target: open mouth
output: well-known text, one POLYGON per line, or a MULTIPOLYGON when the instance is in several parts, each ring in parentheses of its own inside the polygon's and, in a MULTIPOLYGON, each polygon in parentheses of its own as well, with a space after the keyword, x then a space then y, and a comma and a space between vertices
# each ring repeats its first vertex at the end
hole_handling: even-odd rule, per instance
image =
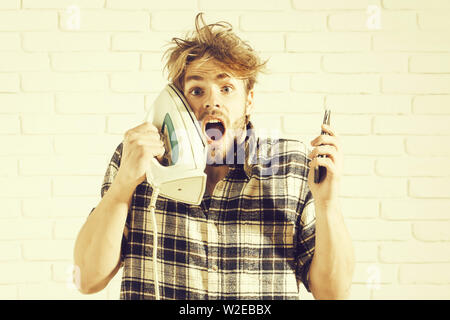
POLYGON ((204 127, 204 132, 206 135, 209 143, 216 142, 220 140, 224 137, 226 130, 225 126, 223 121, 219 119, 210 119, 205 122, 204 127))

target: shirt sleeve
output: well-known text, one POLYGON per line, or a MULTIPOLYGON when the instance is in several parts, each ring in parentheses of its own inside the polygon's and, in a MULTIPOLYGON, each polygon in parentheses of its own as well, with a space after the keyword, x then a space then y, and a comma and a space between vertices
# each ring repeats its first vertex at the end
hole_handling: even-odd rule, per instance
MULTIPOLYGON (((106 170, 101 188, 101 197, 103 198, 104 194, 108 191, 117 174, 120 164, 122 153, 123 147, 123 143, 120 143, 117 147, 110 161, 106 170)), ((126 250, 127 238, 129 227, 129 223, 127 218, 122 239, 121 248, 121 265, 123 265, 124 258, 126 250)), ((90 211, 92 212, 95 208, 90 211)))
MULTIPOLYGON (((308 292, 311 292, 309 285, 309 271, 315 248, 315 206, 313 197, 308 185, 307 181, 305 181, 303 185, 303 190, 301 190, 299 202, 301 204, 299 209, 300 215, 297 237, 297 269, 296 271, 297 281, 301 281, 308 292)), ((307 159, 304 165, 306 166, 305 178, 306 180, 309 172, 309 159, 307 159)))

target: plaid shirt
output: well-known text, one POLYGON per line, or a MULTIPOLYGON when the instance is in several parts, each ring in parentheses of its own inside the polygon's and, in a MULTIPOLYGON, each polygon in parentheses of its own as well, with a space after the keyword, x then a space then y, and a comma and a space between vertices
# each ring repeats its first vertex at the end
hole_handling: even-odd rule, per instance
MULTIPOLYGON (((212 195, 205 193, 201 205, 189 205, 158 196, 155 209, 158 227, 158 267, 161 299, 299 299, 299 286, 301 281, 309 292, 307 276, 315 247, 315 214, 313 198, 307 183, 307 176, 309 171, 306 145, 299 141, 284 139, 257 138, 250 122, 243 158, 241 164, 231 165, 227 176, 217 183, 212 195)), ((153 188, 145 180, 135 190, 129 210, 122 242, 121 261, 123 268, 120 299, 154 299, 152 251, 153 236, 149 205, 153 188)), ((117 148, 107 169, 101 191, 102 197, 111 184, 119 168, 122 150, 122 142, 117 148)))

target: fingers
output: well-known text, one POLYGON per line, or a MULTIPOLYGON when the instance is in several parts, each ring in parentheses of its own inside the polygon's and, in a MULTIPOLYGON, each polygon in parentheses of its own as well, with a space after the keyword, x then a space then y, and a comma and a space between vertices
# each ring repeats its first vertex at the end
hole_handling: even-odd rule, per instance
POLYGON ((335 131, 331 126, 326 124, 322 124, 321 128, 323 132, 324 132, 332 136, 336 136, 336 132, 335 131))
POLYGON ((315 148, 309 153, 308 157, 312 159, 315 158, 320 155, 324 155, 329 158, 333 160, 333 162, 336 161, 338 155, 337 154, 337 148, 331 145, 323 145, 315 148))
POLYGON ((124 136, 124 140, 129 143, 133 142, 134 140, 143 138, 144 137, 151 139, 152 139, 156 142, 160 140, 160 135, 158 129, 152 124, 148 122, 144 122, 144 123, 140 125, 125 132, 124 136))
POLYGON ((152 124, 149 122, 144 122, 138 126, 133 128, 126 131, 124 135, 125 139, 129 138, 127 137, 129 136, 138 133, 136 134, 154 133, 159 134, 159 132, 157 128, 152 124))
POLYGON ((340 140, 335 134, 334 136, 328 135, 320 135, 311 141, 311 145, 313 146, 328 145, 334 146, 337 151, 340 151, 342 147, 340 140))
POLYGON ((313 159, 309 162, 310 171, 313 171, 315 167, 321 166, 326 167, 329 172, 331 173, 335 173, 336 171, 336 167, 333 161, 329 158, 323 158, 317 157, 313 159))

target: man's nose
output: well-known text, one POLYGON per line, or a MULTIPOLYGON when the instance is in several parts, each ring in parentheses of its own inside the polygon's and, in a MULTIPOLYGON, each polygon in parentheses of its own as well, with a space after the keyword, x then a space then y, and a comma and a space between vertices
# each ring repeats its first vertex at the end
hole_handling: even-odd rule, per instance
POLYGON ((207 109, 216 108, 220 108, 221 106, 221 104, 219 94, 216 90, 213 89, 209 91, 209 93, 204 102, 204 107, 207 109))

